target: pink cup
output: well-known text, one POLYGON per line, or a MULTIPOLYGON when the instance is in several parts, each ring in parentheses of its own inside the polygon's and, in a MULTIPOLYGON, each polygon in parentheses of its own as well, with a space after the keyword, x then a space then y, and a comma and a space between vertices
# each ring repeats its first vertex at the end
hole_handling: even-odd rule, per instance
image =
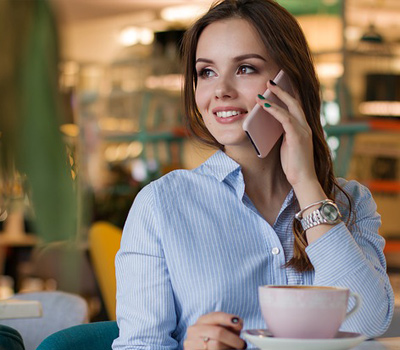
POLYGON ((357 311, 360 305, 360 298, 357 294, 351 293, 348 288, 315 286, 281 286, 268 285, 259 287, 259 301, 263 317, 267 325, 268 329, 274 337, 285 338, 310 339, 325 339, 334 338, 341 325, 346 318, 357 311), (350 296, 355 298, 355 305, 350 311, 346 313, 348 302, 350 296))

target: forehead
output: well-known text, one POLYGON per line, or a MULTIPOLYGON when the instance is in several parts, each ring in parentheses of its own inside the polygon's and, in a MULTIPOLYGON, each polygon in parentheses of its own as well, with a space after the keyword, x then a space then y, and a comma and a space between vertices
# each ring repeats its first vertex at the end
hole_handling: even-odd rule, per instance
POLYGON ((247 20, 234 18, 236 19, 230 19, 218 21, 211 24, 206 27, 201 34, 197 45, 196 58, 218 53, 222 54, 228 52, 235 52, 235 56, 250 53, 257 53, 266 57, 268 53, 258 33, 251 23, 250 24, 247 20))

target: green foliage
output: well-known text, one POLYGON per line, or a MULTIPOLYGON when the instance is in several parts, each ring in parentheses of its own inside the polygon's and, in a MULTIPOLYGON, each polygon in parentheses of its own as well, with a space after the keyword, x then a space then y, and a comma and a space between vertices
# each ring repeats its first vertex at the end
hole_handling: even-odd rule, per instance
POLYGON ((10 177, 15 167, 20 173, 26 174, 29 184, 38 233, 44 241, 64 240, 73 237, 76 231, 76 197, 67 160, 66 150, 59 127, 64 118, 58 87, 58 40, 56 27, 49 3, 45 0, 16 1, 12 0, 0 0, 0 47, 2 52, 0 60, 0 107, 1 159, 2 174, 6 179, 10 177))
POLYGON ((295 16, 323 14, 335 15, 340 16, 342 10, 342 6, 343 0, 276 0, 280 5, 284 7, 295 16))

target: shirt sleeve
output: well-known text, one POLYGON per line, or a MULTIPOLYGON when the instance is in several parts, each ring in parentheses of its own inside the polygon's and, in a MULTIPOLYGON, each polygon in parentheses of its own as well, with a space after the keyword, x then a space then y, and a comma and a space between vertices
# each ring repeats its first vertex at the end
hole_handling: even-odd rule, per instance
POLYGON ((115 258, 117 288, 117 320, 120 332, 119 336, 113 343, 113 350, 149 349, 156 350, 176 349, 178 345, 172 334, 176 327, 176 314, 174 304, 174 299, 167 267, 160 240, 160 227, 158 227, 156 209, 151 184, 143 189, 136 197, 129 214, 123 232, 120 248, 115 258))
MULTIPOLYGON (((320 238, 307 247, 306 251, 315 270, 314 285, 326 285, 347 287, 352 292, 359 294, 361 298, 361 308, 343 323, 341 330, 361 333, 373 338, 384 333, 390 324, 394 307, 394 294, 386 270, 386 262, 383 250, 386 241, 378 233, 381 222, 380 216, 376 211, 377 207, 369 190, 355 181, 347 182, 345 189, 353 199, 355 215, 355 221, 346 227, 345 223, 338 224, 320 238)), ((354 305, 354 299, 350 297, 349 308, 354 305)))

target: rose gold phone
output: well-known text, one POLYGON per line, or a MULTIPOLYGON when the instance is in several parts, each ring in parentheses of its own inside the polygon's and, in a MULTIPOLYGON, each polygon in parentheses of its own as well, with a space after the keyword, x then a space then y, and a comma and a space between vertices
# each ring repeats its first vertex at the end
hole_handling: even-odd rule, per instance
MULTIPOLYGON (((280 122, 278 121, 258 104, 257 103, 243 123, 243 128, 253 145, 257 153, 258 157, 262 158, 266 157, 275 144, 283 133, 283 128, 280 122)), ((293 96, 294 95, 291 83, 288 77, 283 70, 280 70, 276 77, 272 80, 284 90, 293 96)), ((279 99, 267 89, 263 95, 267 100, 287 109, 287 106, 279 99)))

